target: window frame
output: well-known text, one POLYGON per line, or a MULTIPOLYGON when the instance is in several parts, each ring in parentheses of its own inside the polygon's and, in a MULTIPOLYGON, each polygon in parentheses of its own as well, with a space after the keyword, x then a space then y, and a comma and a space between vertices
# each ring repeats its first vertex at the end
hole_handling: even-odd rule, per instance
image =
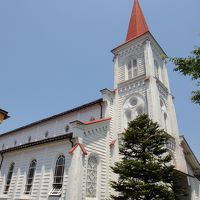
POLYGON ((3 194, 8 194, 10 186, 10 182, 11 183, 14 170, 15 164, 13 161, 10 165, 7 175, 6 182, 5 183, 4 190, 3 194))
POLYGON ((61 196, 62 193, 63 183, 65 171, 65 167, 66 159, 64 155, 61 155, 57 158, 54 172, 53 181, 52 188, 50 192, 49 191, 49 196, 61 196), (55 176, 57 175, 59 175, 57 174, 61 172, 57 172, 60 167, 61 169, 62 170, 60 176, 55 176), (61 159, 63 159, 62 163, 61 164, 60 166, 59 161, 61 159), (57 182, 58 179, 60 179, 60 182, 57 182))
POLYGON ((35 173, 37 165, 37 160, 35 159, 33 159, 30 164, 29 166, 29 170, 27 176, 26 183, 25 187, 24 194, 28 195, 31 194, 32 190, 32 188, 34 180, 35 173), (34 167, 33 165, 34 163, 34 167), (31 171, 32 170, 34 171, 31 171))
POLYGON ((138 76, 138 59, 136 58, 132 58, 130 59, 129 59, 126 65, 127 73, 127 80, 129 80, 138 76))

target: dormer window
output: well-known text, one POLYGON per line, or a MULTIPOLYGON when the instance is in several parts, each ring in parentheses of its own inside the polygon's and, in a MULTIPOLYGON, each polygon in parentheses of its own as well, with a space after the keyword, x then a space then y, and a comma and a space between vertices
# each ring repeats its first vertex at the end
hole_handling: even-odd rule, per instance
POLYGON ((137 76, 138 74, 138 68, 137 64, 138 66, 137 59, 132 59, 128 61, 127 68, 127 78, 130 79, 131 79, 137 76))

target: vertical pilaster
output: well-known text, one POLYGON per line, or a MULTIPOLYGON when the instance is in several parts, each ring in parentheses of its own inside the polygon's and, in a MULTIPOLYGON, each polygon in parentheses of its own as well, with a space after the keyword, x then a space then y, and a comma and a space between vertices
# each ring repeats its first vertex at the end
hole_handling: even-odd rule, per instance
POLYGON ((146 75, 149 79, 149 81, 147 83, 146 81, 148 92, 147 100, 149 116, 155 121, 159 122, 160 120, 160 107, 159 92, 157 86, 156 80, 154 77, 155 72, 154 71, 154 59, 152 50, 151 43, 148 39, 146 42, 144 53, 145 57, 145 63, 146 75))
POLYGON ((118 63, 118 56, 115 55, 113 59, 114 65, 114 88, 117 88, 118 80, 118 72, 119 68, 118 63))
MULTIPOLYGON (((83 153, 79 147, 77 147, 71 155, 71 159, 69 169, 69 175, 68 188, 66 198, 66 200, 68 200, 83 199, 82 194, 82 185, 84 170, 84 158, 85 160, 83 153)), ((82 142, 81 138, 80 138, 76 141, 81 142, 82 142)))

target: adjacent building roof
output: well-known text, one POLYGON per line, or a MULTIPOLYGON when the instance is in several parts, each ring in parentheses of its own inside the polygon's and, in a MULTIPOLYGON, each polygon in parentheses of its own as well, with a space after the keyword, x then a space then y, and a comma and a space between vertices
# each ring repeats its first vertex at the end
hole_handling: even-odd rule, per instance
POLYGON ((134 3, 131 16, 130 21, 126 38, 126 42, 133 39, 138 37, 149 31, 148 26, 145 19, 141 8, 138 0, 135 0, 134 3))
POLYGON ((2 109, 0 109, 0 113, 4 114, 4 119, 5 119, 9 118, 8 113, 8 112, 2 109))
POLYGON ((182 148, 183 146, 183 151, 185 155, 185 157, 187 161, 190 165, 192 168, 194 172, 194 174, 200 181, 200 164, 198 160, 192 150, 184 137, 185 136, 180 136, 181 142, 182 148))

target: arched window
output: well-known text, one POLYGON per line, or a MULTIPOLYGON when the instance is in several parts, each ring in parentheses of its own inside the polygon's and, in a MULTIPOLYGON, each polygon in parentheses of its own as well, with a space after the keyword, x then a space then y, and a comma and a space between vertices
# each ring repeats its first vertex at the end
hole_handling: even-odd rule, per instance
POLYGON ((137 60, 135 59, 133 60, 132 61, 133 75, 133 77, 136 77, 138 75, 138 71, 137 60))
POLYGON ((145 113, 145 103, 144 99, 137 95, 134 95, 130 97, 124 102, 123 109, 124 114, 123 115, 123 125, 122 125, 125 130, 128 126, 128 123, 136 118, 137 116, 142 114, 145 113))
POLYGON ((132 66, 131 59, 128 63, 127 70, 128 68, 128 79, 131 79, 132 77, 132 66))
POLYGON ((137 60, 136 59, 133 59, 129 60, 129 61, 127 65, 127 75, 128 79, 131 79, 137 76, 138 75, 138 71, 137 60))
POLYGON ((137 111, 137 115, 141 115, 144 114, 144 107, 143 106, 139 106, 136 110, 137 111))
POLYGON ((10 184, 11 182, 14 169, 15 163, 12 163, 9 168, 9 170, 7 176, 5 187, 4 192, 4 194, 7 194, 9 190, 10 184))
POLYGON ((27 178, 26 183, 25 190, 25 194, 30 194, 31 192, 33 182, 36 166, 37 162, 36 160, 32 160, 32 162, 30 164, 27 178))
POLYGON ((160 123, 163 129, 167 132, 171 131, 170 130, 170 125, 169 118, 168 118, 166 106, 163 100, 160 99, 161 114, 160 123))
POLYGON ((87 179, 86 192, 86 196, 91 198, 95 198, 96 197, 97 183, 97 168, 98 162, 96 157, 94 156, 90 156, 88 160, 87 171, 87 179))
POLYGON ((59 156, 57 160, 54 174, 53 187, 51 193, 50 191, 50 195, 53 195, 60 196, 62 191, 63 180, 64 174, 65 162, 65 158, 62 154, 61 156, 59 156))
POLYGON ((128 123, 131 121, 132 117, 132 113, 131 109, 126 109, 125 112, 125 116, 127 120, 127 124, 128 123))

